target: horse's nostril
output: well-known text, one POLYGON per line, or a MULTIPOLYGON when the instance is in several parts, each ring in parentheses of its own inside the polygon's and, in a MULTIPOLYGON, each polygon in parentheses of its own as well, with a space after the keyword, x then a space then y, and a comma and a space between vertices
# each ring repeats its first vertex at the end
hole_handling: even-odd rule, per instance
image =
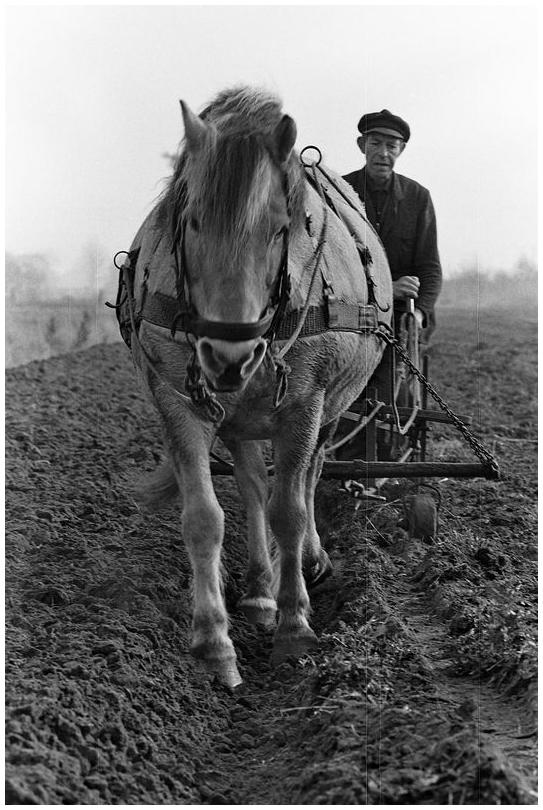
POLYGON ((209 380, 216 386, 232 389, 242 386, 252 375, 263 359, 267 346, 266 341, 262 339, 250 342, 228 343, 224 341, 217 341, 206 338, 202 338, 199 342, 198 349, 199 357, 202 368, 209 380))
POLYGON ((253 353, 255 359, 260 360, 262 359, 267 349, 267 344, 265 340, 261 340, 256 346, 253 353))
POLYGON ((236 386, 240 384, 241 380, 240 369, 238 365, 227 367, 220 376, 219 380, 221 384, 228 386, 236 386))
POLYGON ((213 345, 206 340, 202 340, 199 347, 201 360, 202 364, 210 370, 217 374, 221 374, 227 362, 223 355, 215 349, 213 345))
POLYGON ((240 373, 242 378, 249 377, 260 363, 266 350, 267 345, 264 340, 257 343, 253 349, 240 364, 240 373))

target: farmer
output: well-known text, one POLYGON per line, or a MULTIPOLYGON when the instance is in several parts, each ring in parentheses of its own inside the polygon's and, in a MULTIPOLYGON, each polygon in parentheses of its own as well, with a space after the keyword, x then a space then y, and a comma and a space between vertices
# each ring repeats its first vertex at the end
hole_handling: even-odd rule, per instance
POLYGON ((415 181, 394 172, 395 163, 404 150, 410 136, 410 126, 402 119, 385 109, 378 112, 363 115, 358 124, 359 135, 357 143, 366 160, 363 168, 348 174, 343 177, 356 191, 365 205, 367 216, 379 235, 386 251, 393 281, 395 322, 406 308, 406 299, 415 298, 415 317, 423 330, 422 339, 425 343, 435 327, 434 306, 441 288, 442 274, 438 252, 435 214, 429 191, 415 181))
MULTIPOLYGON (((366 160, 364 167, 343 177, 355 190, 364 204, 368 218, 380 237, 387 255, 393 282, 394 321, 397 331, 402 313, 406 311, 408 298, 415 301, 415 316, 420 329, 419 338, 421 350, 425 348, 435 327, 435 303, 441 288, 442 274, 437 245, 437 234, 435 213, 429 192, 417 182, 394 172, 395 163, 404 150, 410 136, 410 127, 403 119, 385 109, 363 115, 358 124, 359 135, 357 143, 366 160)), ((387 347, 380 365, 371 379, 367 390, 376 389, 379 398, 387 400, 391 396, 390 377, 393 350, 387 347)), ((336 458, 367 457, 365 430, 337 453, 336 458)), ((378 431, 377 454, 380 460, 393 459, 397 449, 391 444, 392 434, 381 435, 384 431, 378 431)), ((400 452, 407 440, 399 442, 400 452)))

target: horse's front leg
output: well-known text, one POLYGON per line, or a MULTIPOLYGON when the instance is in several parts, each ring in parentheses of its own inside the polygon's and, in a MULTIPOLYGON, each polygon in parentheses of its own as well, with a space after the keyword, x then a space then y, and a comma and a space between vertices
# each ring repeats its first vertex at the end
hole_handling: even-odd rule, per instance
POLYGON ((234 473, 239 492, 246 508, 247 526, 248 567, 246 590, 240 600, 239 607, 251 623, 269 626, 275 625, 277 607, 272 591, 272 568, 269 551, 267 510, 268 506, 268 475, 260 443, 233 441, 226 444, 234 459, 234 473))
POLYGON ((314 403, 312 407, 307 407, 297 415, 290 413, 282 425, 279 437, 274 443, 275 457, 275 480, 269 511, 270 524, 279 550, 279 585, 277 597, 279 620, 275 636, 272 658, 274 664, 289 656, 299 656, 312 650, 318 645, 317 639, 308 621, 310 605, 302 570, 307 521, 306 487, 308 470, 317 441, 320 416, 318 403, 314 403))
POLYGON ((236 655, 228 633, 228 619, 223 597, 220 567, 220 561, 224 530, 224 513, 218 502, 212 483, 209 460, 209 452, 215 431, 186 408, 181 407, 167 392, 155 397, 164 426, 165 442, 182 497, 182 534, 191 562, 193 574, 193 630, 191 653, 203 662, 205 669, 233 688, 242 682, 236 664, 236 655))

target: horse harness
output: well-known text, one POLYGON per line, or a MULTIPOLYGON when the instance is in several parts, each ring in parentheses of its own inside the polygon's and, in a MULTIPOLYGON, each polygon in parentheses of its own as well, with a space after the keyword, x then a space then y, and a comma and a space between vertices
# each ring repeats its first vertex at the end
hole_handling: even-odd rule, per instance
MULTIPOLYGON (((164 382, 137 338, 142 320, 170 330, 172 338, 181 331, 194 351, 187 369, 186 389, 188 398, 172 387, 178 396, 190 401, 199 411, 204 410, 211 421, 221 423, 224 411, 215 395, 208 390, 197 359, 195 339, 203 336, 229 341, 242 341, 264 336, 268 343, 268 352, 276 373, 275 408, 279 405, 286 393, 290 368, 283 358, 297 339, 332 331, 381 334, 382 325, 378 318, 378 310, 387 311, 391 306, 381 307, 375 296, 375 282, 370 271, 372 260, 369 250, 355 240, 368 288, 368 304, 348 303, 337 299, 321 268, 330 210, 344 222, 317 170, 354 209, 352 204, 320 164, 320 151, 315 147, 305 147, 319 151, 319 160, 309 164, 303 162, 303 150, 300 156, 308 180, 317 191, 323 203, 324 217, 317 245, 309 263, 313 268, 305 305, 301 308, 287 312, 291 289, 288 267, 289 227, 283 231, 282 255, 275 287, 268 306, 258 321, 251 323, 235 323, 211 321, 200 317, 190 302, 190 290, 186 273, 185 240, 185 222, 174 242, 173 251, 176 268, 176 298, 157 291, 149 293, 147 288, 148 268, 144 272, 141 304, 137 312, 133 288, 140 247, 130 252, 118 251, 113 260, 120 272, 116 305, 106 304, 116 310, 121 335, 129 347, 135 339, 146 363, 154 375, 164 382), (308 305, 319 269, 323 285, 323 304, 308 305), (117 264, 117 257, 126 256, 122 265, 117 264), (276 346, 275 341, 287 341, 281 348, 276 346)), ((287 176, 285 172, 282 179, 289 218, 291 213, 287 176)), ((308 217, 306 227, 309 233, 310 222, 308 217)))

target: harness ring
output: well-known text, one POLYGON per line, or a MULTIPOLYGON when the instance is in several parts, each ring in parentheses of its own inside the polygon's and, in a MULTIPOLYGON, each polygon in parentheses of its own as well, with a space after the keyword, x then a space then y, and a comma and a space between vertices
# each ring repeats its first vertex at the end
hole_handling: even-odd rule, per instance
POLYGON ((317 146, 313 145, 308 145, 301 150, 299 157, 300 161, 304 167, 308 168, 316 166, 319 166, 322 160, 322 152, 317 146), (303 157, 305 152, 309 150, 315 150, 318 154, 318 159, 310 162, 306 162, 303 157))
POLYGON ((117 264, 117 257, 121 255, 128 256, 129 256, 129 251, 121 250, 116 253, 113 258, 113 263, 117 270, 122 270, 123 266, 124 265, 121 265, 117 264))

